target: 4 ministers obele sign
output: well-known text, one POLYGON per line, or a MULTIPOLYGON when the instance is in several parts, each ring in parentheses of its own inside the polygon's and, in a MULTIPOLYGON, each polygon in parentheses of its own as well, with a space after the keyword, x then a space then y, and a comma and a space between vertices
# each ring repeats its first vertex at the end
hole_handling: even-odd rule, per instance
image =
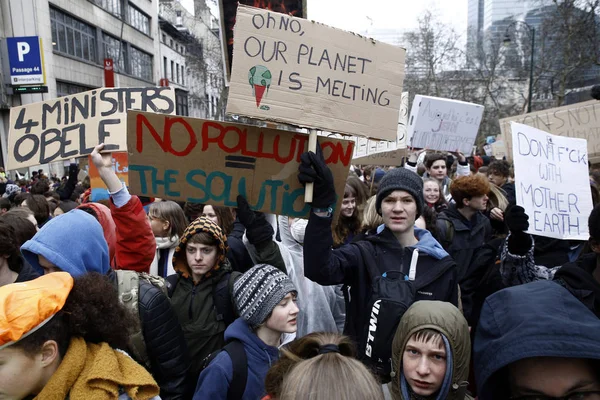
POLYGON ((392 141, 396 141, 404 75, 405 49, 375 41, 365 37, 333 28, 311 21, 265 10, 239 5, 234 33, 234 54, 227 113, 335 132, 392 141))

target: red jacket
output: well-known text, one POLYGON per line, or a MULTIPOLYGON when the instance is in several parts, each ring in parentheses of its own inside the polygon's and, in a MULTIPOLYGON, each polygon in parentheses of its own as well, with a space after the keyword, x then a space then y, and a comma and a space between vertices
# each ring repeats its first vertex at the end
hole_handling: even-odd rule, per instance
POLYGON ((105 238, 109 248, 109 254, 112 268, 148 273, 156 251, 156 242, 140 200, 137 196, 131 196, 131 198, 123 207, 117 208, 111 200, 110 209, 99 203, 84 203, 79 208, 90 208, 94 210, 103 229, 105 238))

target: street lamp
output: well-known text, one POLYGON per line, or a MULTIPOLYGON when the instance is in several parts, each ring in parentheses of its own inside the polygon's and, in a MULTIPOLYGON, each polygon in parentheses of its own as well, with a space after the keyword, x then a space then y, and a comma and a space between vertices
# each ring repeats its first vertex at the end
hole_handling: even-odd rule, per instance
POLYGON ((535 39, 535 28, 527 23, 522 21, 515 21, 506 27, 505 35, 503 41, 504 44, 507 44, 511 42, 508 32, 510 28, 518 23, 522 24, 527 27, 531 40, 531 49, 530 66, 529 89, 527 111, 527 113, 531 113, 531 108, 533 92, 533 83, 534 61, 535 39))

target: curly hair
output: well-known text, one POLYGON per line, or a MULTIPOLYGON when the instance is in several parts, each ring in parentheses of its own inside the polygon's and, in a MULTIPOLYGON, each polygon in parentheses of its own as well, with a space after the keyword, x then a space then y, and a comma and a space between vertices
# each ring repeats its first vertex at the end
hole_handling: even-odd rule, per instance
MULTIPOLYGON (((299 339, 300 343, 296 345, 297 353, 284 353, 283 372, 280 376, 282 382, 279 388, 275 387, 275 397, 280 400, 305 399, 322 400, 335 398, 345 400, 384 400, 381 385, 368 369, 359 361, 354 358, 354 348, 351 342, 347 337, 330 333, 316 333, 299 339), (325 353, 321 353, 321 348, 327 345, 335 345, 340 350, 325 353)), ((265 388, 269 391, 272 386, 266 384, 265 388)), ((269 379, 270 370, 266 377, 269 379)))
POLYGON ((510 165, 507 161, 501 160, 496 160, 492 162, 491 162, 487 170, 487 174, 492 174, 501 176, 507 179, 510 175, 510 165))
POLYGON ((450 188, 450 192, 456 204, 456 208, 460 208, 464 207, 463 199, 469 200, 473 197, 487 195, 490 191, 490 185, 488 180, 484 177, 478 174, 474 175, 459 177, 452 181, 450 188))
POLYGON ((23 349, 26 354, 32 357, 38 354, 44 343, 49 340, 53 340, 57 342, 61 358, 65 355, 72 337, 82 337, 86 342, 97 343, 105 342, 112 347, 124 350, 128 349, 130 334, 138 322, 132 313, 123 306, 120 302, 115 288, 107 276, 96 273, 90 273, 74 278, 74 285, 62 310, 57 313, 49 322, 30 335, 11 345, 23 349))

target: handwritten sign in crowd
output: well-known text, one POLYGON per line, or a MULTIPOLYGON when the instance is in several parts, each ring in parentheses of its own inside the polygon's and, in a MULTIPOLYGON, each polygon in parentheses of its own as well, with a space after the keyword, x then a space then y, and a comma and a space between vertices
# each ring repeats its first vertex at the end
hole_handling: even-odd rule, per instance
POLYGON ((589 156, 600 156, 600 102, 596 100, 590 101, 554 108, 517 116, 501 119, 500 124, 501 131, 507 148, 508 154, 512 154, 512 148, 513 144, 510 127, 512 122, 528 125, 555 135, 574 138, 579 138, 587 140, 589 156))
POLYGON ((517 204, 521 205, 529 216, 530 229, 528 233, 560 239, 589 240, 589 236, 587 220, 593 207, 588 172, 588 156, 586 140, 553 135, 526 125, 511 122, 517 204))
MULTIPOLYGON (((96 202, 97 201, 109 198, 109 193, 107 188, 101 178, 98 170, 95 166, 91 159, 91 156, 88 156, 89 175, 91 191, 90 201, 96 202)), ((115 173, 119 179, 127 185, 128 185, 128 159, 127 152, 114 152, 111 154, 112 160, 112 166, 115 173)))
POLYGON ((461 101, 418 95, 414 98, 408 125, 407 142, 410 147, 453 152, 457 150, 465 154, 469 154, 475 142, 477 134, 482 118, 484 107, 480 105, 461 101))
POLYGON ((102 88, 78 94, 12 108, 10 116, 8 163, 8 169, 14 169, 85 156, 91 153, 94 147, 100 143, 106 143, 105 151, 126 151, 126 111, 133 109, 171 114, 175 112, 175 96, 173 88, 163 87, 150 87, 148 88, 102 88))
MULTIPOLYGON (((286 131, 215 121, 132 111, 128 113, 129 190, 134 194, 192 202, 237 207, 236 194, 244 195, 253 209, 265 212, 296 217, 308 217, 310 204, 304 204, 304 188, 298 181, 298 169, 301 154, 307 150, 308 135, 286 131)), ((321 137, 319 141, 326 161, 332 171, 338 196, 338 211, 343 197, 345 183, 352 157, 354 142, 321 137)))
POLYGON ((227 113, 243 115, 255 118, 289 123, 297 126, 386 140, 395 142, 402 91, 406 51, 402 48, 378 42, 371 39, 336 29, 311 21, 265 10, 239 5, 234 34, 234 54, 227 113))

